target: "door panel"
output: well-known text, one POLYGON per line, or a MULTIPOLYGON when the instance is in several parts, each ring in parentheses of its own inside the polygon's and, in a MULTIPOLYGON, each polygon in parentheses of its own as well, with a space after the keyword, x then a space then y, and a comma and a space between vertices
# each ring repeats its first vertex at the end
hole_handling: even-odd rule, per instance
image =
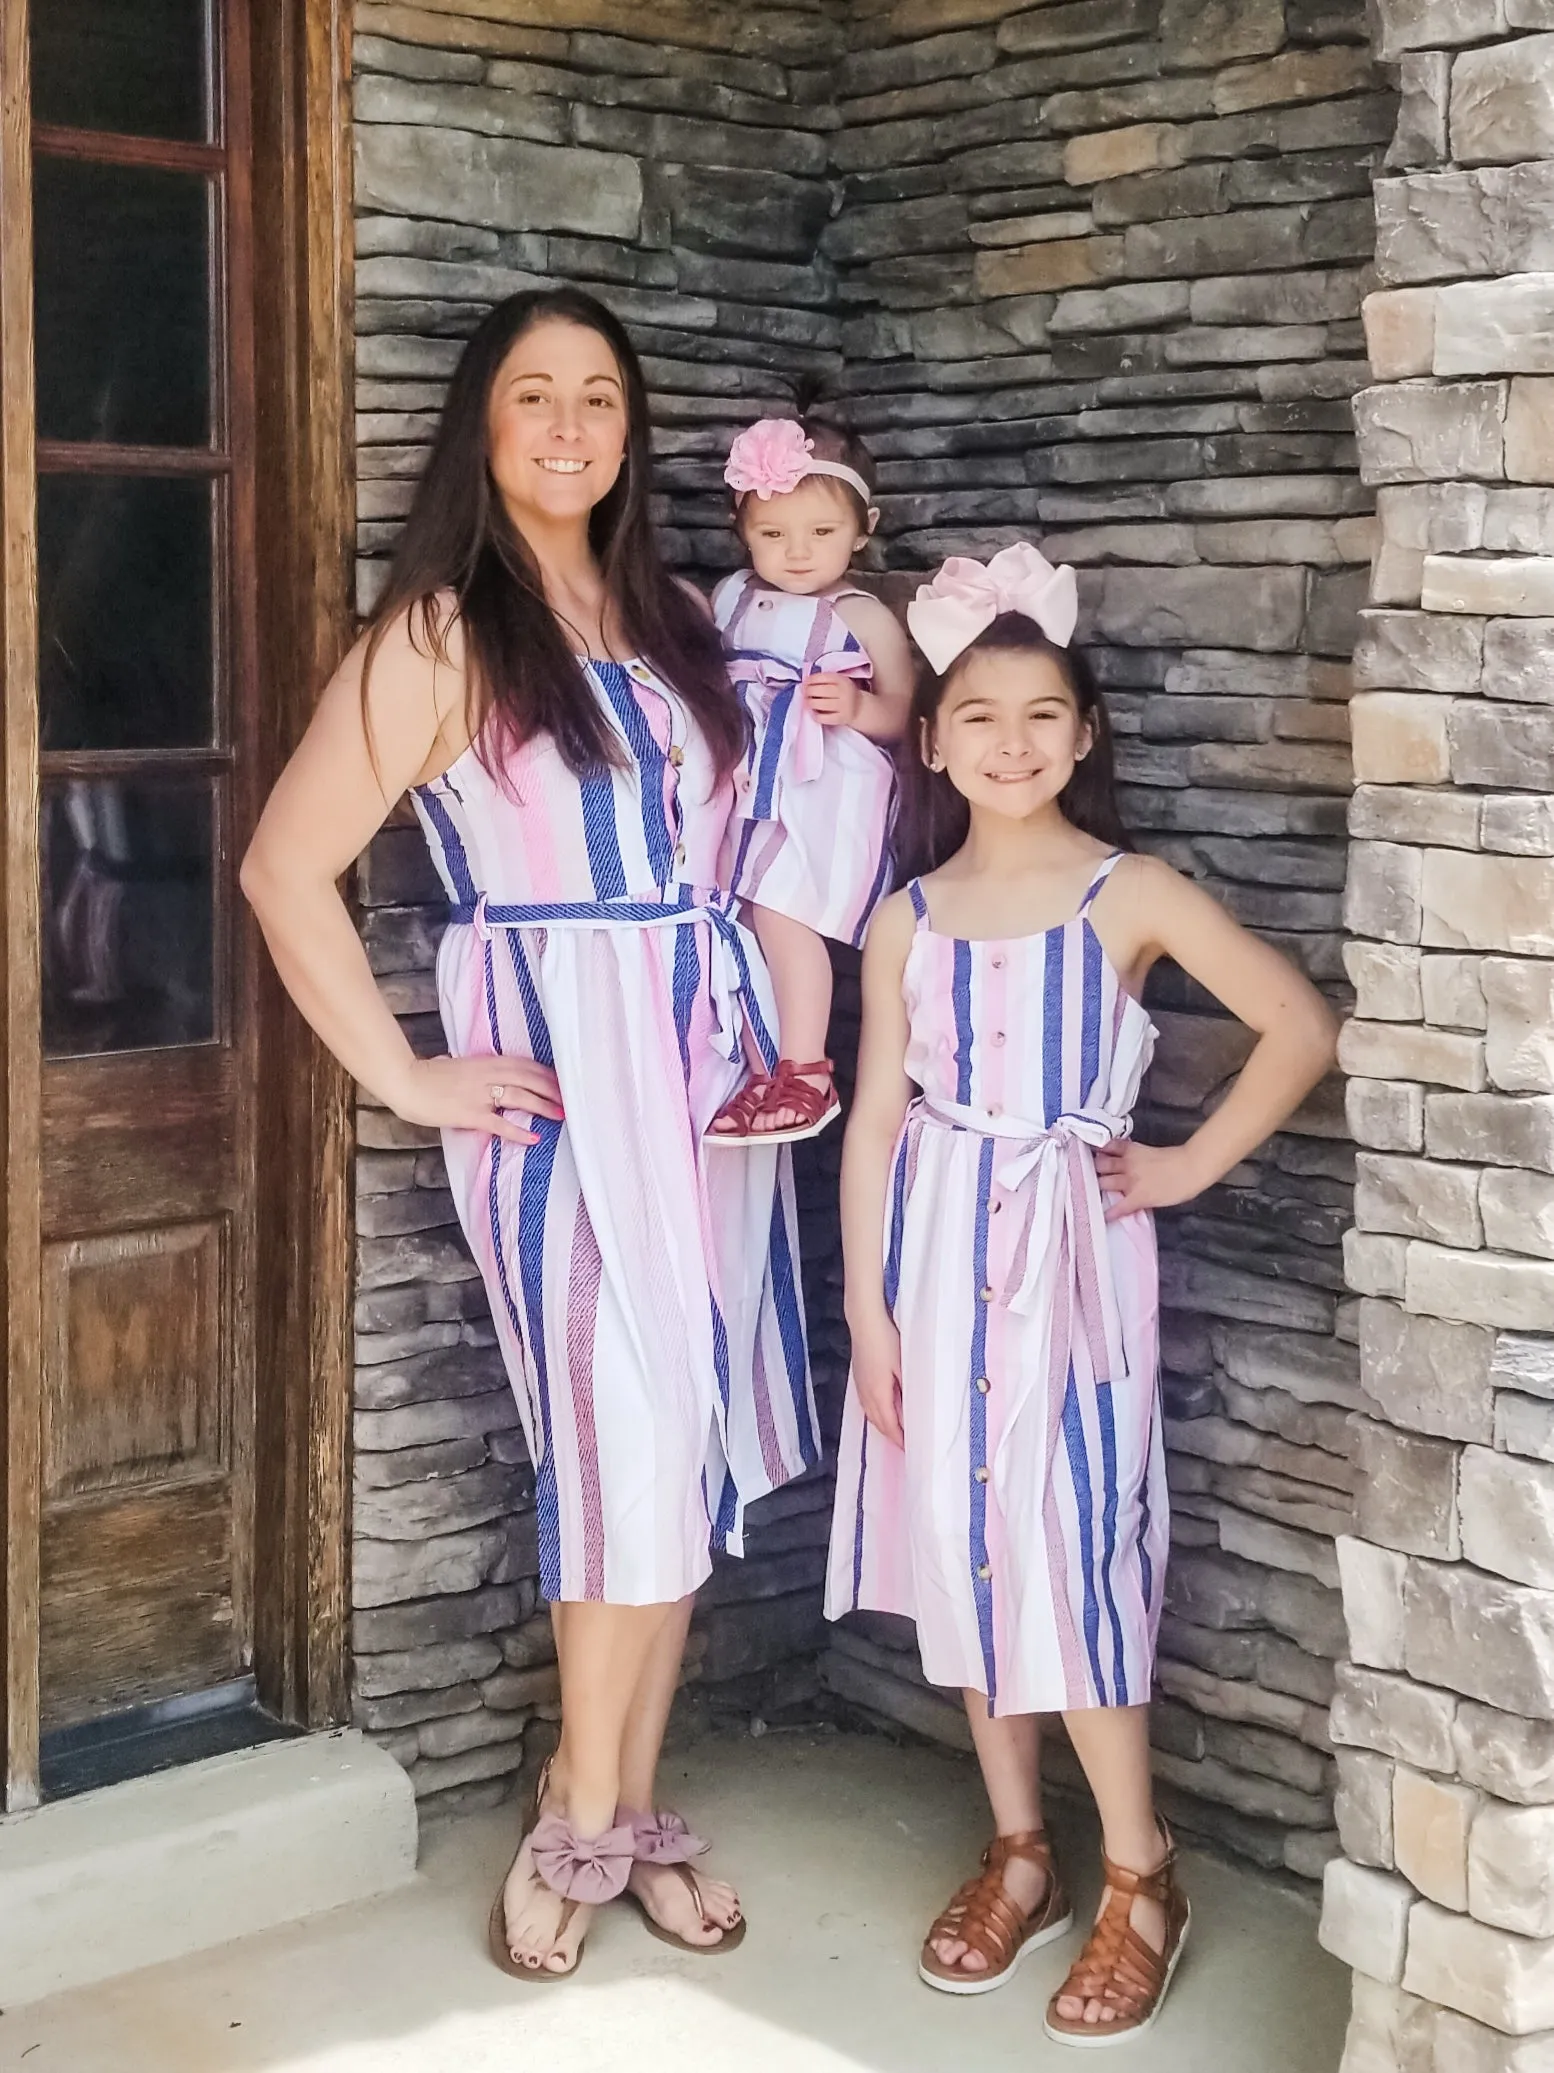
POLYGON ((229 1681, 251 1662, 256 1201, 254 939, 235 894, 235 862, 252 816, 256 787, 251 328, 248 301, 245 0, 52 0, 34 11, 33 207, 36 351, 42 1269, 40 1707, 44 1730, 229 1681), (142 29, 162 53, 167 92, 124 55, 142 29), (145 133, 102 130, 102 122, 147 124, 145 133))

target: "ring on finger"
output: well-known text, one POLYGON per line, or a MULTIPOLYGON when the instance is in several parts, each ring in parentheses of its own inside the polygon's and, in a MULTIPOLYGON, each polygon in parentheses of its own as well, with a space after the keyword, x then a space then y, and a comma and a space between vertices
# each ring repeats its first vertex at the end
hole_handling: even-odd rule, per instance
POLYGON ((504 1101, 506 1090, 504 1085, 497 1084, 490 1088, 491 1103, 493 1107, 500 1107, 504 1101))

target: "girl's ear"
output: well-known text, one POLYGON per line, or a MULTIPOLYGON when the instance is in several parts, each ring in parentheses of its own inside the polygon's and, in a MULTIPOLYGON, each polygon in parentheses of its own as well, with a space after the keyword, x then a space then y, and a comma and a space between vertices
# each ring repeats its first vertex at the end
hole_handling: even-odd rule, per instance
POLYGON ((931 721, 922 720, 919 727, 919 751, 922 762, 931 771, 943 770, 943 762, 934 743, 934 732, 931 721))
POLYGON ((1081 723, 1076 743, 1075 764, 1083 761, 1091 751, 1095 742, 1095 730, 1092 722, 1086 721, 1081 723))
POLYGON ((878 525, 881 514, 878 507, 870 506, 867 511, 865 539, 872 537, 878 525))

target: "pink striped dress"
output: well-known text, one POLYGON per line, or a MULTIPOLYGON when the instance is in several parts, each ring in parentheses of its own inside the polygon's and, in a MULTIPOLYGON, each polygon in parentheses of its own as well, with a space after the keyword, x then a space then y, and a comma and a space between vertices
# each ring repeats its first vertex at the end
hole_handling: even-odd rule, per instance
POLYGON ((705 740, 672 690, 644 666, 589 661, 586 672, 624 752, 618 765, 578 777, 545 734, 530 740, 494 777, 473 748, 412 796, 453 909, 436 964, 443 1024, 452 1054, 529 1056, 556 1069, 566 1121, 535 1120, 532 1148, 465 1131, 443 1134, 450 1184, 490 1305, 534 1462, 542 1589, 547 1599, 642 1604, 677 1601, 707 1578, 713 1546, 741 1553, 745 1506, 800 1473, 819 1456, 798 1274, 797 1228, 787 1154, 757 1147, 738 1160, 702 1159, 700 1137, 757 1056, 772 1061, 770 996, 758 948, 714 886, 733 787, 718 783, 705 740))
POLYGON ((1126 1134, 1156 1033, 1144 1009, 1124 990, 1090 923, 1089 908, 1117 859, 1109 859, 1070 922, 1030 938, 973 942, 936 933, 920 883, 909 888, 918 920, 903 978, 910 1032, 906 1071, 923 1091, 908 1112, 894 1155, 885 1247, 886 1294, 901 1335, 904 1451, 866 1426, 854 1391, 847 1396, 827 1585, 829 1617, 863 1607, 912 1617, 929 1682, 983 1691, 998 1715, 1145 1703, 1149 1699, 1169 1524, 1157 1376, 1158 1296, 1153 1220, 1146 1213, 1106 1226, 1092 1150, 1126 1134))
POLYGON ((866 679, 873 674, 869 657, 828 597, 795 595, 775 589, 746 569, 724 580, 712 599, 732 678, 751 723, 751 742, 730 827, 730 860, 724 878, 738 896, 799 921, 823 936, 858 945, 874 907, 890 884, 889 833, 895 794, 891 754, 854 728, 822 726, 798 690, 805 676, 825 671, 866 679))

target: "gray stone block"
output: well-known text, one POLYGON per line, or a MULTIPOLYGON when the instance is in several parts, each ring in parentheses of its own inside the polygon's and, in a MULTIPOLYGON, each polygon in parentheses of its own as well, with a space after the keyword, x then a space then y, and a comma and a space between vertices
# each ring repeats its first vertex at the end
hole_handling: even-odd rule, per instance
POLYGON ((1520 788, 1537 792, 1554 791, 1554 708, 1509 710, 1486 704, 1453 709, 1448 717, 1452 775, 1456 783, 1475 786, 1520 788))
POLYGON ((1529 1720, 1470 1701, 1460 1703, 1452 1729, 1457 1768, 1464 1780, 1501 1799, 1523 1805, 1554 1806, 1554 1723, 1529 1720))
POLYGON ((1408 1937, 1409 1913, 1415 1897, 1406 1880, 1339 1859, 1330 1864, 1325 1872, 1322 1916, 1318 1934, 1322 1947, 1366 1977, 1394 1984, 1402 1977, 1408 1937))
POLYGON ((1472 1446, 1463 1453, 1460 1500, 1464 1556, 1480 1568, 1522 1582, 1547 1588, 1554 1584, 1554 1467, 1472 1446))
POLYGON ((1457 1517, 1457 1473, 1461 1449, 1450 1442, 1406 1433, 1370 1421, 1356 1420, 1354 1427, 1359 1478, 1355 1529, 1364 1540, 1405 1553, 1455 1561, 1462 1550, 1457 1517))
POLYGON ((1426 50, 1403 54, 1399 68, 1401 95, 1396 133, 1386 156, 1386 166, 1396 169, 1439 166, 1449 157, 1448 124, 1451 60, 1447 52, 1426 50))
POLYGON ((1451 154, 1459 164, 1508 164, 1554 157, 1554 36, 1534 35, 1461 54, 1452 67, 1451 106, 1451 154))
POLYGON ((1510 1807, 1491 1804, 1484 1807, 1473 1824, 1468 1856, 1468 1905, 1475 1919, 1527 1937, 1548 1938, 1554 1935, 1554 1807, 1510 1807))
POLYGON ((1384 284, 1542 271, 1554 267, 1554 222, 1549 213, 1554 191, 1554 162, 1504 168, 1492 167, 1474 171, 1420 174, 1378 181, 1376 189, 1376 266, 1384 284))
POLYGON ((1410 1676, 1507 1711, 1542 1720, 1554 1720, 1554 1594, 1461 1568, 1414 1560, 1405 1585, 1406 1662, 1410 1676))
POLYGON ((473 138, 469 133, 401 124, 363 125, 357 137, 357 204, 390 212, 441 218, 501 230, 557 230, 608 238, 631 238, 637 233, 642 207, 642 178, 635 160, 620 154, 542 145, 505 137, 473 138))
POLYGON ((1437 1773, 1450 1774, 1454 1767, 1452 1725, 1458 1701, 1450 1691, 1435 1690, 1410 1678, 1340 1663, 1330 1728, 1335 1746, 1364 1748, 1437 1773))
POLYGON ((1392 1788, 1394 1760, 1369 1751, 1342 1749, 1337 1754, 1338 1784, 1334 1802, 1335 1816, 1345 1855, 1358 1864, 1381 1870, 1393 1870, 1392 1788))
POLYGON ((1407 1558, 1393 1550, 1376 1547, 1348 1533, 1336 1539, 1349 1652, 1354 1663, 1369 1669, 1401 1671, 1404 1665, 1403 1592, 1407 1558))
POLYGON ((1356 396, 1354 404, 1363 480, 1377 484, 1470 478, 1493 481, 1504 479, 1504 392, 1501 383, 1444 383, 1411 380, 1367 389, 1356 396))

